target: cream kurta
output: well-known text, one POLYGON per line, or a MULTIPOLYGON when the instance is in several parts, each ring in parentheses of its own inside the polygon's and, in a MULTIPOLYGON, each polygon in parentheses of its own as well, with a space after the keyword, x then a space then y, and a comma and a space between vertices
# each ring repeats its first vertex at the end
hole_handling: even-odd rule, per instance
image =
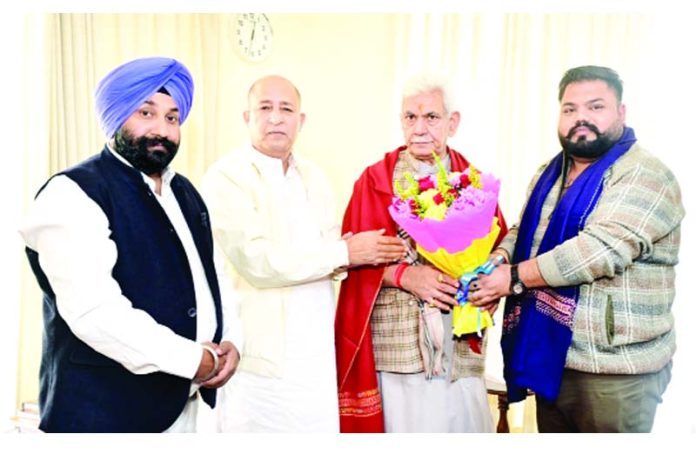
POLYGON ((310 164, 292 159, 287 173, 283 174, 281 161, 261 154, 249 146, 215 163, 204 179, 203 193, 210 210, 213 232, 239 277, 237 283, 241 298, 241 313, 244 326, 245 342, 239 372, 222 391, 218 409, 221 431, 339 432, 335 365, 334 328, 335 305, 332 278, 333 270, 348 263, 347 245, 341 239, 332 196, 324 175, 310 164))

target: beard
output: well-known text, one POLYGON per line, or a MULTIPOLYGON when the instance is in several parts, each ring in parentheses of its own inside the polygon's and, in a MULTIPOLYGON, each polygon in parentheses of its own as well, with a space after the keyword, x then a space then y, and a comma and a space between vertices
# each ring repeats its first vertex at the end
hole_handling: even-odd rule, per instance
POLYGON ((135 168, 147 175, 160 174, 169 164, 172 161, 178 150, 178 144, 171 141, 166 138, 160 137, 149 138, 144 136, 136 137, 123 127, 116 132, 114 139, 114 149, 129 163, 135 168), (148 148, 155 145, 162 145, 165 150, 158 150, 150 151, 148 148))
POLYGON ((583 121, 578 123, 571 128, 566 136, 558 134, 559 140, 564 151, 568 155, 578 158, 595 160, 605 154, 621 137, 620 129, 614 131, 613 127, 608 129, 602 134, 597 127, 592 124, 583 121), (571 139, 574 133, 579 127, 585 127, 592 131, 597 137, 593 140, 589 140, 585 137, 580 138, 577 142, 572 142, 571 139))

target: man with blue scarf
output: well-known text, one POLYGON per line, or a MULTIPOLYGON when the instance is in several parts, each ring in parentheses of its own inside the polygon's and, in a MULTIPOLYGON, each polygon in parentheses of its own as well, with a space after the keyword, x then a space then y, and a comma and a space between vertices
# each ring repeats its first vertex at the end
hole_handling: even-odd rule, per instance
POLYGON ((99 82, 95 94, 96 110, 108 142, 101 152, 53 176, 42 186, 22 227, 29 263, 44 294, 44 328, 40 380, 40 429, 47 432, 195 432, 199 399, 214 407, 217 388, 225 384, 238 366, 241 328, 233 295, 215 258, 207 207, 191 183, 169 167, 180 143, 180 127, 192 107, 193 81, 188 69, 174 58, 151 57, 133 60, 114 69, 99 82))
POLYGON ((657 406, 671 377, 671 360, 676 348, 672 305, 675 293, 675 271, 680 241, 680 224, 685 214, 677 181, 671 170, 638 143, 633 130, 625 125, 625 107, 622 101, 623 84, 616 72, 606 67, 584 66, 567 70, 559 85, 560 114, 558 132, 563 151, 538 171, 532 181, 520 223, 513 228, 495 252, 507 260, 489 276, 482 275, 471 286, 470 302, 484 306, 506 296, 502 344, 509 401, 522 401, 530 390, 536 395, 539 432, 650 432, 657 406))

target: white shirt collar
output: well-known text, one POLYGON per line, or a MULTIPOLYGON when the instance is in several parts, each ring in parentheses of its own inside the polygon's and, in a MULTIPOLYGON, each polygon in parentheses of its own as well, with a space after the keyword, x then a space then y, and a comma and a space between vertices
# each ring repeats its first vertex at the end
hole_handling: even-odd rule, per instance
MULTIPOLYGON (((262 153, 256 149, 251 145, 249 145, 251 159, 253 164, 257 167, 263 176, 274 181, 281 181, 285 179, 286 175, 283 170, 283 164, 281 159, 269 156, 262 153)), ((288 160, 288 172, 296 170, 296 162, 293 155, 291 154, 288 160)))

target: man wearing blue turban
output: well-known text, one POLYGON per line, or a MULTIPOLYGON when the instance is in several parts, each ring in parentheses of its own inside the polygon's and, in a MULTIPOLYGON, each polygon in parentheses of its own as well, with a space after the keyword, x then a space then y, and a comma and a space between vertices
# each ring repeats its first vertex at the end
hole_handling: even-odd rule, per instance
POLYGON ((140 58, 117 67, 99 82, 96 92, 96 111, 108 141, 102 152, 52 177, 41 188, 21 228, 30 265, 44 294, 44 331, 40 381, 40 429, 49 432, 195 432, 199 398, 214 407, 217 388, 225 384, 237 368, 241 343, 241 329, 234 295, 214 252, 207 208, 192 184, 169 166, 180 144, 180 126, 189 114, 193 96, 193 79, 185 66, 172 58, 140 58))

